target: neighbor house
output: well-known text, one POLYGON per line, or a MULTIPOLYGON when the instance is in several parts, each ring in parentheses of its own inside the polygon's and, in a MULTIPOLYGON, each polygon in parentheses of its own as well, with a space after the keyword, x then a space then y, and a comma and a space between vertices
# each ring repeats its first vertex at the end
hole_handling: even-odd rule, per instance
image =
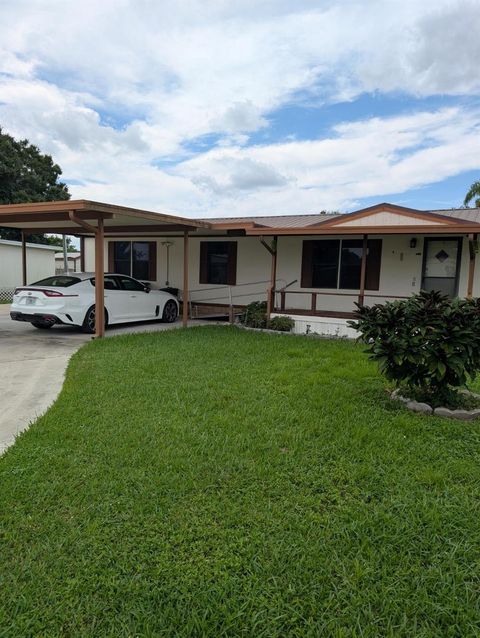
MULTIPOLYGON (((22 263, 22 242, 0 239, 0 301, 7 301, 11 300, 14 288, 23 284, 22 263)), ((27 275, 30 281, 40 279, 55 274, 55 255, 56 247, 40 244, 27 242, 25 245, 25 260, 28 264, 27 275)))
MULTIPOLYGON (((67 260, 68 272, 70 273, 81 272, 81 252, 67 252, 67 260)), ((64 252, 56 252, 55 257, 55 274, 60 274, 65 272, 64 261, 64 252)))
MULTIPOLYGON (((347 323, 357 304, 374 304, 407 297, 421 290, 439 290, 451 296, 480 296, 480 271, 475 269, 480 229, 480 209, 463 209, 422 211, 384 203, 347 214, 327 214, 220 218, 199 220, 85 200, 64 201, 0 206, 0 225, 22 228, 24 234, 46 232, 74 235, 80 238, 80 269, 95 272, 95 280, 102 280, 104 271, 127 274, 158 287, 166 287, 176 292, 184 303, 182 313, 184 326, 190 316, 234 314, 251 301, 267 301, 269 315, 286 314, 295 319, 295 331, 327 334, 352 335, 347 323)), ((30 264, 22 275, 30 281, 41 278, 36 268, 30 264)), ((103 286, 95 287, 95 298, 101 314, 104 306, 103 286)), ((103 336, 104 324, 101 316, 97 323, 97 336, 103 336)))

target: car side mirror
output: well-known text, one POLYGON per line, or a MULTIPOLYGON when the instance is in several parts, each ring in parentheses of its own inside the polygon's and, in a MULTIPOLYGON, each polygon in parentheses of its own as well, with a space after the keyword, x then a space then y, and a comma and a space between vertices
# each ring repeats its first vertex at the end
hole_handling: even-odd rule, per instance
POLYGON ((143 282, 144 287, 144 291, 147 293, 149 293, 151 290, 151 284, 147 282, 143 282))

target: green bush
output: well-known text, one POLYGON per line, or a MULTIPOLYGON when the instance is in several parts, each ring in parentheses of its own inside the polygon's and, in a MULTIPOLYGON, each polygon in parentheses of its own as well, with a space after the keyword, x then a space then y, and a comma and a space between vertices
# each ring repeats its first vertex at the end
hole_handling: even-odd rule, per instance
POLYGON ((468 378, 473 379, 480 368, 480 300, 449 299, 438 292, 422 292, 407 299, 366 307, 359 307, 355 312, 356 320, 347 323, 361 333, 360 339, 366 344, 370 358, 378 362, 380 370, 389 380, 411 392, 411 396, 434 405, 458 405, 458 389, 466 384, 468 378))
POLYGON ((289 332, 294 328, 295 322, 291 317, 285 316, 277 316, 273 318, 268 322, 268 328, 272 330, 280 331, 285 332, 289 332))
POLYGON ((242 323, 247 326, 255 328, 267 328, 267 317, 266 313, 267 309, 267 302, 252 302, 246 306, 245 312, 242 318, 242 323))

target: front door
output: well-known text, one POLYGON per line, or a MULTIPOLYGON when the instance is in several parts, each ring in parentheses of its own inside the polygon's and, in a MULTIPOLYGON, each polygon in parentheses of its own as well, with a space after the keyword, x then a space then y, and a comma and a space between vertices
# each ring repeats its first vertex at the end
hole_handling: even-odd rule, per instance
POLYGON ((462 238, 426 238, 424 246, 424 256, 422 278, 422 289, 426 291, 438 291, 450 297, 456 297, 458 290, 458 282, 462 242, 462 238))

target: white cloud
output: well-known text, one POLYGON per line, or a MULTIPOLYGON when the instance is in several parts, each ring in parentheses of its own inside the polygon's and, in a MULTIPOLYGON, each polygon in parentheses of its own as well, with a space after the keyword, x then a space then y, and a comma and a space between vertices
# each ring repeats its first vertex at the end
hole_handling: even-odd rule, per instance
POLYGON ((288 212, 347 206, 362 196, 401 191, 472 168, 473 127, 479 112, 465 107, 390 119, 375 118, 338 126, 325 139, 245 147, 252 133, 268 128, 268 117, 274 110, 301 99, 321 103, 353 99, 364 91, 397 91, 423 96, 442 94, 469 96, 480 92, 479 0, 345 0, 339 1, 299 0, 166 0, 158 4, 145 0, 6 0, 0 6, 0 125, 14 136, 29 139, 54 156, 68 178, 85 184, 71 187, 74 195, 172 210, 186 214, 288 212), (204 151, 199 141, 213 134, 219 138, 217 149, 204 151))
POLYGON ((450 108, 432 112, 424 112, 402 117, 377 118, 337 125, 331 137, 313 141, 300 141, 243 148, 217 148, 180 164, 175 171, 177 175, 188 178, 208 191, 210 195, 208 207, 216 214, 246 214, 297 211, 313 211, 325 208, 345 208, 353 206, 362 197, 382 197, 439 181, 449 176, 478 167, 478 149, 480 145, 480 111, 450 108), (258 183, 244 181, 246 162, 253 173, 258 165, 258 183), (267 168, 274 175, 282 177, 276 182, 262 182, 262 176, 267 168))

